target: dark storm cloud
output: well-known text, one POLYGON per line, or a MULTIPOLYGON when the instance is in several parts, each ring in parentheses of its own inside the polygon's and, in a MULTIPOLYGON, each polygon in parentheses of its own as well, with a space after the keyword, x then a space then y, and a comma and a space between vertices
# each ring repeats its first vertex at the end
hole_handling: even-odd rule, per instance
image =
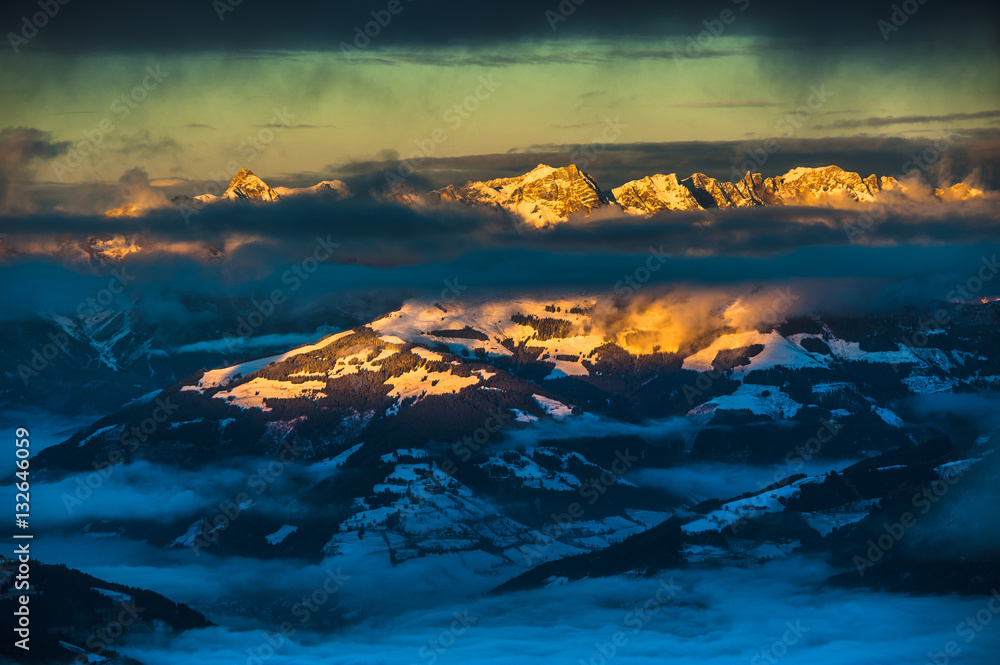
MULTIPOLYGON (((726 28, 728 34, 775 36, 789 43, 842 46, 883 42, 877 20, 890 20, 892 4, 852 0, 836 3, 790 3, 771 0, 735 0, 707 5, 696 3, 650 3, 640 0, 572 2, 520 0, 480 4, 447 0, 431 3, 400 1, 401 12, 389 20, 378 36, 376 48, 406 46, 491 45, 510 40, 536 40, 540 38, 630 36, 655 37, 696 35, 728 8, 740 17, 726 28)), ((80 52, 175 51, 220 51, 329 50, 354 38, 354 28, 373 20, 371 12, 384 12, 389 2, 353 3, 309 0, 291 5, 274 3, 180 0, 169 3, 139 3, 123 0, 66 4, 21 50, 80 52)), ((924 3, 892 40, 917 42, 934 36, 949 44, 966 32, 969 24, 994 32, 998 11, 995 3, 982 0, 968 0, 950 3, 924 3)), ((19 0, 2 5, 0 20, 5 32, 19 30, 23 18, 39 10, 36 2, 19 0)))
MULTIPOLYGON (((132 264, 159 261, 156 243, 224 247, 232 238, 255 238, 230 251, 223 265, 234 281, 247 280, 275 266, 303 260, 320 238, 340 245, 328 262, 346 282, 361 285, 374 278, 382 285, 435 283, 444 278, 435 268, 448 265, 484 275, 484 280, 499 287, 537 284, 586 285, 613 283, 647 257, 650 249, 675 255, 657 276, 665 280, 722 282, 750 278, 891 278, 899 275, 924 274, 933 267, 943 274, 951 263, 967 262, 963 248, 980 246, 979 255, 1000 242, 1000 223, 994 201, 975 201, 957 205, 927 204, 888 211, 852 242, 848 231, 863 221, 861 210, 785 207, 664 213, 649 219, 607 214, 574 220, 544 232, 519 232, 509 219, 499 214, 467 210, 461 206, 444 206, 424 212, 388 204, 358 200, 331 204, 318 201, 292 201, 266 206, 215 204, 186 222, 176 209, 161 210, 140 218, 33 216, 29 220, 11 217, 0 220, 0 233, 9 233, 4 245, 11 253, 43 243, 79 244, 89 235, 128 234, 138 236, 150 249, 129 259, 132 264), (902 247, 938 244, 934 251, 902 247), (895 250, 910 258, 893 260, 895 250)), ((215 263, 196 253, 189 258, 195 265, 215 263)), ((129 182, 144 180, 139 172, 130 175, 129 182)), ((215 278, 205 277, 207 285, 218 284, 215 278)))
MULTIPOLYGON (((603 48, 593 48, 593 41, 588 41, 579 48, 544 54, 545 64, 575 64, 606 65, 627 60, 666 60, 671 61, 690 58, 715 58, 796 48, 791 44, 757 44, 727 49, 698 47, 696 55, 689 47, 683 45, 673 48, 637 48, 633 45, 628 48, 607 48, 606 43, 598 42, 603 48)), ((360 52, 352 56, 353 60, 390 65, 407 64, 446 67, 503 67, 538 64, 540 56, 531 50, 503 52, 460 50, 416 50, 411 46, 410 49, 395 49, 390 52, 376 50, 360 52)), ((691 38, 696 37, 699 31, 705 31, 703 25, 697 24, 691 38)))
POLYGON ((993 110, 971 113, 955 113, 940 115, 918 115, 891 117, 872 117, 859 119, 843 120, 828 124, 816 126, 819 129, 848 129, 871 128, 905 124, 919 124, 928 123, 945 124, 958 121, 1000 118, 1000 110, 993 110))
MULTIPOLYGON (((264 206, 221 203, 204 207, 186 223, 181 209, 170 207, 132 218, 44 215, 0 218, 0 230, 15 237, 48 238, 128 233, 169 242, 195 242, 222 243, 233 236, 254 235, 280 246, 285 238, 292 242, 328 233, 341 242, 356 243, 358 262, 373 264, 430 260, 473 249, 508 247, 553 251, 587 251, 597 248, 625 252, 654 241, 687 251, 742 255, 771 255, 806 246, 831 246, 851 244, 845 228, 864 218, 863 210, 788 206, 667 212, 648 218, 629 216, 609 209, 556 226, 544 232, 522 231, 506 216, 487 210, 469 209, 459 204, 444 204, 423 210, 361 199, 331 203, 319 200, 292 200, 264 206)), ((1000 222, 993 199, 953 204, 934 202, 889 207, 873 218, 871 234, 881 242, 911 243, 936 242, 951 244, 985 242, 1000 238, 1000 222)), ((136 186, 146 175, 136 168, 121 182, 136 186)))
MULTIPOLYGON (((468 181, 518 176, 542 163, 557 167, 574 164, 592 176, 603 189, 610 190, 628 181, 659 173, 675 173, 682 179, 697 171, 726 181, 749 170, 769 176, 780 175, 795 167, 836 165, 864 176, 873 173, 901 177, 908 169, 905 165, 941 140, 941 135, 929 132, 927 137, 860 136, 815 139, 799 138, 776 138, 778 150, 760 157, 766 137, 750 138, 744 141, 686 141, 657 143, 603 144, 599 125, 594 132, 594 143, 529 146, 509 153, 424 159, 408 183, 418 189, 432 189, 468 181)), ((927 178, 933 185, 949 185, 982 168, 983 183, 993 189, 1000 189, 1000 130, 986 128, 948 132, 951 142, 936 172, 927 178), (946 164, 949 172, 937 172, 946 164), (937 175, 951 182, 936 180, 937 175)), ((384 173, 398 168, 401 162, 395 157, 328 165, 325 171, 348 182, 354 191, 362 192, 373 186, 385 187, 384 173)))
MULTIPOLYGON (((636 297, 654 298, 671 293, 722 292, 736 296, 789 288, 796 298, 792 314, 860 314, 945 300, 957 287, 979 277, 1000 257, 1000 222, 992 210, 980 213, 949 205, 950 213, 933 217, 889 216, 865 235, 873 246, 850 245, 840 224, 853 218, 849 212, 818 209, 780 209, 665 215, 650 219, 622 218, 571 222, 549 232, 518 232, 500 215, 456 211, 428 214, 383 203, 284 204, 256 207, 216 205, 185 224, 177 210, 137 219, 33 216, 27 234, 21 218, 0 219, 0 234, 10 231, 0 249, 0 323, 0 327, 13 332, 28 322, 51 321, 53 313, 72 314, 110 289, 116 270, 129 277, 128 286, 112 306, 138 314, 156 349, 203 343, 243 336, 240 321, 280 289, 280 308, 254 332, 253 345, 225 345, 233 360, 256 351, 268 335, 299 334, 327 324, 343 328, 366 324, 411 298, 442 300, 583 294, 608 302, 617 299, 627 278, 642 282, 636 297), (134 232, 144 250, 109 264, 90 260, 85 251, 90 236, 134 232), (57 256, 21 254, 41 246, 59 251, 57 256), (643 276, 652 259, 659 269, 643 276)), ((1000 296, 1000 280, 992 278, 975 291, 977 296, 1000 296)), ((9 356, 15 364, 31 353, 32 340, 9 356)), ((124 184, 144 187, 144 175, 132 171, 124 184)))

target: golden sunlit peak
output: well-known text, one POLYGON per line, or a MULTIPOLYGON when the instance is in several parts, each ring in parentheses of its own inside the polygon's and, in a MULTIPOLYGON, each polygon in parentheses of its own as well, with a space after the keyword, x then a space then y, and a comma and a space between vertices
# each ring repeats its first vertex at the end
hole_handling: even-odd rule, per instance
POLYGON ((249 169, 243 168, 235 175, 226 191, 222 195, 225 199, 238 200, 244 200, 257 202, 264 201, 278 201, 279 195, 249 169))
POLYGON ((229 183, 229 187, 232 188, 236 186, 240 183, 249 178, 258 178, 249 168, 241 168, 234 176, 229 183))

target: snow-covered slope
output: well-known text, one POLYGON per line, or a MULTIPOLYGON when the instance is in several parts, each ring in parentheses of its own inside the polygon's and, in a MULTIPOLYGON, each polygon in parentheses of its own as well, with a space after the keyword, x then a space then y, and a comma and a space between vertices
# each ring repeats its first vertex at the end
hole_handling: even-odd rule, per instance
MULTIPOLYGON (((693 563, 724 557, 763 558, 787 555, 804 531, 823 539, 864 518, 881 489, 898 487, 900 474, 963 473, 988 454, 985 445, 961 455, 947 449, 926 460, 914 440, 919 428, 899 400, 935 390, 973 391, 996 372, 995 344, 983 343, 977 355, 964 350, 971 339, 993 339, 989 319, 972 311, 995 312, 997 304, 970 305, 924 348, 911 348, 893 341, 917 320, 912 317, 788 321, 768 331, 719 329, 677 352, 640 354, 617 344, 634 328, 651 326, 640 318, 609 327, 598 298, 585 295, 556 299, 463 300, 446 306, 414 300, 376 321, 282 353, 200 373, 154 397, 173 407, 168 426, 156 427, 131 446, 121 447, 152 409, 150 401, 124 409, 60 445, 41 451, 36 460, 38 470, 87 472, 114 453, 134 462, 212 472, 234 460, 259 457, 282 461, 282 472, 264 494, 240 500, 240 517, 224 529, 210 519, 216 501, 178 517, 163 533, 135 532, 135 523, 102 526, 164 547, 255 556, 337 557, 379 566, 440 568, 493 587, 539 564, 570 555, 599 552, 675 518, 683 522, 684 556, 693 563), (777 466, 770 487, 733 498, 688 496, 689 490, 649 479, 688 460, 777 466), (834 434, 809 460, 819 475, 774 483, 797 472, 795 451, 818 434, 818 427, 834 434), (723 546, 716 534, 758 522, 758 533, 723 546), (860 459, 856 482, 821 474, 860 459), (792 529, 779 515, 787 512, 801 516, 792 529)), ((220 489, 225 497, 239 496, 246 483, 220 489)))

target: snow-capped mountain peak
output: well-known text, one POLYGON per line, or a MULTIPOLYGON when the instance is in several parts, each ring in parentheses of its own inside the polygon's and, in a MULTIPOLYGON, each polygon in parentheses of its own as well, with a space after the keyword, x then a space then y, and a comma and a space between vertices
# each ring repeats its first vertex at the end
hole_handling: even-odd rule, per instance
POLYGON ((228 187, 222 195, 222 198, 233 200, 242 200, 260 202, 272 202, 278 200, 279 194, 247 168, 243 168, 235 174, 228 187))
MULTIPOLYGON (((324 180, 312 186, 295 188, 280 186, 272 188, 248 168, 243 168, 234 175, 222 195, 207 193, 192 197, 178 196, 172 202, 183 206, 187 202, 196 201, 198 205, 211 204, 223 201, 237 201, 257 203, 273 203, 283 199, 301 196, 320 196, 340 200, 351 198, 353 194, 347 184, 340 180, 324 180)), ((147 212, 151 207, 128 202, 120 207, 106 211, 104 216, 113 217, 130 217, 139 216, 147 212)))
POLYGON ((628 182, 612 190, 615 201, 629 214, 651 214, 666 210, 684 210, 697 209, 701 207, 688 188, 680 183, 676 174, 666 175, 659 174, 628 182))
POLYGON ((431 193, 443 201, 458 201, 470 206, 484 205, 509 211, 532 226, 541 227, 567 220, 570 216, 578 213, 589 214, 592 210, 608 205, 608 200, 592 177, 581 171, 574 165, 556 168, 544 164, 540 164, 529 172, 517 177, 495 179, 483 182, 471 181, 460 188, 449 186, 431 193))
POLYGON ((280 186, 272 188, 280 198, 286 198, 305 195, 327 195, 332 196, 339 200, 350 198, 353 194, 347 184, 340 180, 323 180, 315 185, 308 187, 296 188, 292 188, 280 186))

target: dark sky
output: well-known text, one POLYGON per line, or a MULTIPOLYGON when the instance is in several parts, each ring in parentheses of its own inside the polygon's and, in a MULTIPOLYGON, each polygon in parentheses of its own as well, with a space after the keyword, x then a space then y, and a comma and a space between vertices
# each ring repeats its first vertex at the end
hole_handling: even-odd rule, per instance
POLYGON ((155 186, 193 188, 207 180, 221 181, 246 166, 273 185, 307 185, 323 179, 377 180, 386 166, 410 159, 415 167, 414 187, 524 172, 543 160, 559 166, 573 162, 596 171, 607 188, 646 174, 704 172, 728 179, 767 138, 781 138, 779 153, 752 168, 773 176, 793 166, 838 164, 861 173, 898 174, 910 150, 923 151, 941 136, 953 136, 955 149, 925 174, 936 185, 964 178, 995 185, 1000 119, 1000 8, 993 2, 916 0, 897 11, 890 2, 782 3, 759 0, 722 0, 712 3, 657 3, 622 0, 479 3, 409 0, 362 3, 180 0, 166 3, 54 1, 54 16, 44 16, 36 1, 16 0, 0 8, 6 43, 0 54, 0 213, 70 205, 74 212, 94 212, 127 172, 142 168, 155 186))
MULTIPOLYGON (((512 0, 500 3, 398 0, 402 20, 379 36, 382 47, 498 46, 512 41, 561 39, 684 36, 696 33, 700 23, 718 18, 723 9, 745 13, 747 20, 735 21, 725 29, 735 35, 763 37, 846 50, 883 36, 877 21, 891 18, 893 3, 849 0, 833 3, 776 2, 765 0, 744 0, 709 3, 677 3, 630 0, 573 2, 512 0)), ((370 12, 386 10, 390 2, 337 2, 307 1, 280 3, 245 0, 179 0, 161 3, 123 1, 71 2, 59 9, 60 18, 53 17, 36 48, 74 53, 144 51, 337 50, 345 33, 371 19, 370 12)), ((957 42, 972 29, 983 30, 995 39, 999 10, 995 2, 975 0, 911 2, 917 9, 891 38, 903 41, 957 42)), ((23 16, 39 11, 36 1, 16 0, 0 8, 0 25, 12 30, 23 16)))

